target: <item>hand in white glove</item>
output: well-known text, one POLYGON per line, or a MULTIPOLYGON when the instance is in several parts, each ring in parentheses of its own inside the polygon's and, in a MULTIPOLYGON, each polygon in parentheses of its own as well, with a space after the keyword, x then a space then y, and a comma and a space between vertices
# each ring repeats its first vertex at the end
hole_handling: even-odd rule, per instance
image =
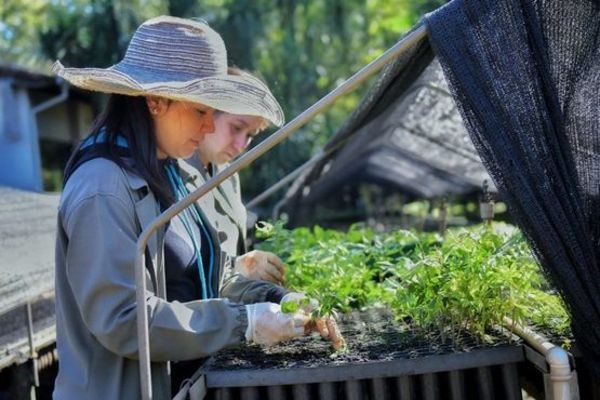
POLYGON ((248 317, 248 326, 246 332, 246 340, 252 342, 263 345, 270 346, 282 341, 288 340, 305 334, 305 326, 309 321, 309 317, 301 311, 294 314, 285 314, 281 312, 280 305, 273 303, 257 303, 255 304, 246 305, 248 317))
POLYGON ((289 292, 281 299, 280 303, 284 308, 285 313, 285 303, 294 303, 298 305, 300 310, 309 315, 319 307, 319 302, 315 299, 310 299, 303 293, 293 292, 289 292))
POLYGON ((249 279, 262 280, 271 282, 282 285, 285 279, 285 270, 286 266, 278 256, 272 253, 258 250, 254 250, 236 258, 234 270, 249 279))

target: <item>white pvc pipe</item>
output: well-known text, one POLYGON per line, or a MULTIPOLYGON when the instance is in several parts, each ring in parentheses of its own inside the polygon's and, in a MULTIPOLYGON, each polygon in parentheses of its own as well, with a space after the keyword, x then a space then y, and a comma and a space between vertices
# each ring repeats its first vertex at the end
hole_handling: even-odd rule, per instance
POLYGON ((57 83, 61 88, 61 92, 56 96, 41 103, 34 107, 30 110, 35 114, 37 114, 67 100, 68 99, 69 91, 68 85, 64 81, 60 83, 60 79, 57 79, 57 83))
POLYGON ((530 346, 540 353, 544 355, 550 370, 550 379, 552 383, 553 400, 571 400, 571 382, 573 375, 570 364, 568 353, 562 348, 551 343, 547 339, 530 329, 517 324, 509 318, 505 318, 505 326, 514 333, 525 340, 530 346))
POLYGON ((552 382, 554 400, 571 400, 571 380, 573 376, 571 369, 567 352, 563 349, 561 347, 555 346, 546 353, 546 359, 550 367, 550 378, 552 382))

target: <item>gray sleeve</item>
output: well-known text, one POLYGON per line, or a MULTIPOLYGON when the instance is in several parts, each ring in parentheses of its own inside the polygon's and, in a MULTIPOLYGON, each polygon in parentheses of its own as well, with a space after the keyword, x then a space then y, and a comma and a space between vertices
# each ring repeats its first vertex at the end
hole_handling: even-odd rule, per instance
MULTIPOLYGON (((282 287, 266 281, 249 279, 238 273, 232 273, 224 278, 220 292, 221 296, 227 298, 233 302, 243 304, 250 304, 262 302, 268 302, 279 303, 281 299, 288 291, 282 287)), ((234 270, 232 265, 233 259, 229 257, 224 267, 230 271, 234 270)))
MULTIPOLYGON (((112 194, 96 194, 81 201, 65 216, 63 225, 69 241, 66 258, 66 269, 68 281, 83 319, 90 333, 107 349, 124 357, 137 358, 138 352, 136 329, 136 309, 134 263, 137 236, 133 206, 112 194)), ((247 324, 246 307, 233 304, 224 299, 201 300, 187 303, 168 302, 147 291, 151 359, 155 361, 195 359, 209 355, 227 346, 240 343, 243 339, 247 324)), ((151 275, 146 270, 148 282, 151 275)))

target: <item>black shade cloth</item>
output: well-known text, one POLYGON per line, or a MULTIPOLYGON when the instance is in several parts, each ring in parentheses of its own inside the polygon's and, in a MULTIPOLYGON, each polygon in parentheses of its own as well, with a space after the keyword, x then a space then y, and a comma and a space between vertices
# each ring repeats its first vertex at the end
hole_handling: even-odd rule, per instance
POLYGON ((425 18, 431 43, 449 81, 452 92, 473 141, 483 161, 508 205, 512 215, 526 235, 542 265, 562 294, 571 312, 576 340, 595 375, 600 378, 600 154, 600 9, 597 3, 587 0, 455 0, 425 18))
POLYGON ((355 110, 325 147, 326 156, 301 176, 288 191, 283 209, 289 214, 291 225, 310 221, 316 207, 328 198, 339 196, 340 191, 365 183, 374 184, 403 195, 405 199, 426 198, 438 198, 444 196, 461 196, 479 191, 484 181, 490 179, 470 139, 450 92, 439 62, 435 58, 429 42, 424 38, 383 70, 355 110))

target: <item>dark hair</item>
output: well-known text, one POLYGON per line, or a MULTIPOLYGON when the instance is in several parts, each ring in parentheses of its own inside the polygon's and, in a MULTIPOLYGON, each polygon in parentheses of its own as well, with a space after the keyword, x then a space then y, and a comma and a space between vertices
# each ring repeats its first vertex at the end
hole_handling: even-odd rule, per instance
MULTIPOLYGON (((135 97, 117 94, 111 94, 104 109, 94 123, 91 136, 98 135, 102 129, 105 133, 108 150, 107 157, 120 166, 133 172, 146 180, 151 190, 163 207, 167 207, 173 204, 174 200, 169 184, 157 156, 157 143, 155 129, 146 101, 145 97, 135 97), (128 144, 129 154, 133 161, 133 165, 125 163, 118 151, 117 136, 121 136, 125 138, 128 144)), ((69 161, 69 165, 75 157, 76 151, 69 161)))

